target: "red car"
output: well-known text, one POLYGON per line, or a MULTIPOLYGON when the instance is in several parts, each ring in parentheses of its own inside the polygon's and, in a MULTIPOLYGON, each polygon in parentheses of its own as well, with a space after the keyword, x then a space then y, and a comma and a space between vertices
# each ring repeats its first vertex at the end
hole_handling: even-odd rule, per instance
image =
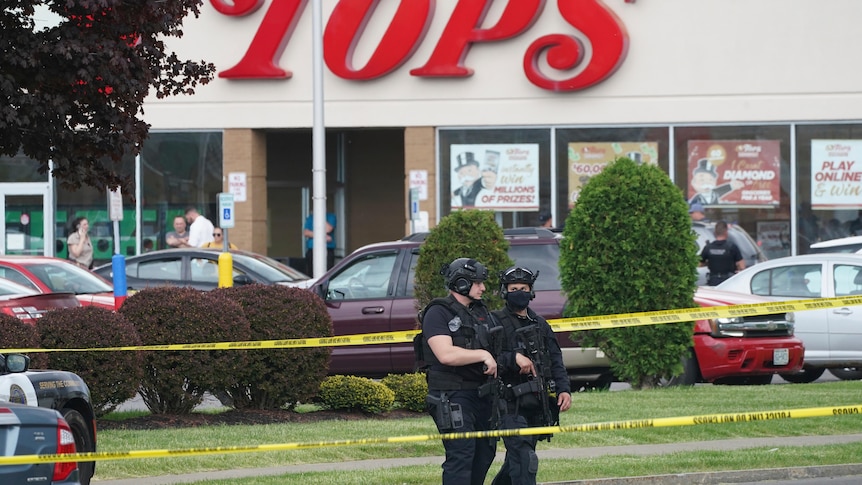
POLYGON ((43 294, 34 290, 5 279, 0 278, 0 312, 4 313, 19 319, 23 322, 32 324, 47 311, 58 308, 68 308, 82 306, 72 293, 57 293, 43 294))
POLYGON ((113 311, 114 307, 113 288, 111 284, 99 276, 66 260, 55 258, 39 256, 8 256, 0 256, 0 278, 5 278, 40 293, 74 293, 83 306, 96 305, 113 311))

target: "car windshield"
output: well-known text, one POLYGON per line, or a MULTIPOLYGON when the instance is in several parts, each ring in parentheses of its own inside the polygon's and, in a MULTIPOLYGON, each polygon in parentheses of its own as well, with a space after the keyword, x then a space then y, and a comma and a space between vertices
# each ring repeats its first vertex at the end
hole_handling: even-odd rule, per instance
POLYGON ((54 292, 72 292, 78 294, 85 294, 113 292, 113 287, 102 279, 89 271, 64 261, 28 264, 26 268, 54 292))
POLYGON ((253 255, 233 253, 233 259, 239 261, 251 271, 258 274, 264 279, 273 283, 280 282, 288 282, 306 280, 310 277, 298 271, 271 258, 260 255, 253 255))

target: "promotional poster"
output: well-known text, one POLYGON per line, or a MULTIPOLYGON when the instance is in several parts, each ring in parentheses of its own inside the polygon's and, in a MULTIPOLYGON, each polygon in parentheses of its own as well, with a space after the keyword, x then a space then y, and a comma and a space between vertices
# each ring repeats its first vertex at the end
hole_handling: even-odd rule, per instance
POLYGON ((621 157, 626 157, 638 163, 658 165, 658 142, 577 142, 568 144, 569 188, 569 208, 573 206, 583 188, 592 176, 599 174, 611 161, 621 157))
POLYGON ((817 209, 855 209, 862 208, 862 156, 862 140, 811 140, 811 207, 817 209))
POLYGON ((497 211, 535 211, 539 209, 539 144, 487 144, 485 145, 451 145, 451 156, 452 181, 451 190, 451 208, 479 208, 497 211))
POLYGON ((693 140, 688 142, 689 204, 699 203, 705 207, 728 206, 756 208, 766 206, 778 206, 780 201, 780 140, 693 140))

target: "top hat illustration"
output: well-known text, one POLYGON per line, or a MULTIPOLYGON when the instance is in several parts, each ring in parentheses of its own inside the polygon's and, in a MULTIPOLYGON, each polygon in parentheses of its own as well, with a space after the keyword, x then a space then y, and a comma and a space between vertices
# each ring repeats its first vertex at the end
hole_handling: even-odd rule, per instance
POLYGON ((695 175, 701 173, 707 173, 717 178, 717 174, 715 168, 709 161, 707 158, 703 158, 698 161, 698 166, 693 172, 695 175))
POLYGON ((462 168, 469 165, 479 166, 478 162, 475 158, 474 152, 463 152, 456 157, 457 162, 457 166, 455 168, 456 173, 462 168))

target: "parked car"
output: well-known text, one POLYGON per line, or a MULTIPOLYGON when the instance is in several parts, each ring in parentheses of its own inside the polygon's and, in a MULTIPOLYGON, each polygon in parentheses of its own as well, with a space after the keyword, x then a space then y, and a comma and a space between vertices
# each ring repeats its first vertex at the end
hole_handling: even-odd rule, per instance
MULTIPOLYGON (((751 267, 768 259, 753 238, 740 226, 736 224, 728 224, 728 240, 733 243, 739 248, 744 260, 746 267, 751 267)), ((714 232, 715 222, 692 221, 692 228, 697 236, 698 254, 700 254, 707 243, 715 239, 714 232)), ((706 267, 699 267, 697 285, 706 285, 707 279, 706 275, 708 270, 706 267)))
POLYGON ((808 252, 809 254, 822 253, 862 253, 862 236, 851 236, 847 237, 841 238, 818 242, 811 245, 808 252))
MULTIPOLYGON (((166 286, 186 286, 208 291, 218 287, 218 262, 221 249, 188 248, 154 251, 126 258, 126 281, 128 290, 139 290, 151 287, 166 286)), ((289 286, 300 286, 309 279, 309 276, 266 256, 247 251, 231 250, 233 265, 233 284, 237 286, 254 283, 273 284, 281 284, 289 286)), ((107 279, 113 279, 113 269, 111 263, 95 268, 93 272, 107 279)))
MULTIPOLYGON (((767 297, 776 300, 791 300, 862 295, 862 254, 824 253, 777 258, 747 269, 733 276, 717 287, 718 289, 767 297)), ((795 312, 796 333, 805 343, 804 370, 799 373, 781 375, 784 379, 794 382, 811 382, 820 377, 826 369, 841 379, 862 379, 862 306, 842 306, 835 308, 810 310, 795 312)))
MULTIPOLYGON (((315 282, 311 289, 324 299, 333 322, 335 335, 409 330, 416 327, 416 304, 413 291, 414 273, 424 235, 420 234, 397 241, 368 245, 353 252, 315 282)), ((692 383, 699 380, 714 382, 723 379, 740 381, 753 376, 764 382, 777 371, 801 369, 802 345, 792 334, 792 326, 784 314, 740 319, 697 322, 694 355, 687 362, 687 374, 671 383, 692 383)), ((540 272, 531 308, 548 319, 560 318, 566 301, 561 291, 558 263, 560 235, 544 229, 529 228, 504 231, 510 244, 509 255, 515 262, 540 272)), ((391 373, 412 372, 414 364, 413 348, 408 344, 333 347, 329 373, 334 374, 349 374, 379 377, 391 373)), ((608 387, 614 379, 608 358, 597 348, 581 347, 570 339, 566 331, 556 334, 563 350, 564 362, 575 390, 608 387)), ((756 302, 762 299, 699 289, 694 299, 703 306, 756 302)))
MULTIPOLYGON (((0 355, 0 428, 6 447, 16 434, 6 432, 12 427, 18 427, 14 454, 31 454, 89 452, 96 452, 96 438, 95 415, 92 408, 89 390, 84 382, 76 373, 54 370, 29 370, 29 357, 19 354, 0 355), (6 409, 15 414, 13 418, 2 409, 6 409)), ((89 484, 95 470, 95 462, 74 463, 9 466, 0 466, 0 482, 5 483, 16 483, 89 484)), ((3 446, 4 455, 10 455, 13 450, 3 446)))
POLYGON ((0 311, 16 318, 26 323, 35 324, 35 320, 41 317, 46 311, 57 308, 68 308, 81 306, 80 301, 71 293, 51 293, 43 294, 31 288, 26 287, 4 278, 0 278, 0 311))
POLYGON ((0 276, 41 293, 55 293, 70 292, 76 295, 82 306, 93 305, 113 310, 114 306, 113 286, 109 282, 87 270, 67 260, 56 258, 40 256, 6 256, 0 256, 0 276))

